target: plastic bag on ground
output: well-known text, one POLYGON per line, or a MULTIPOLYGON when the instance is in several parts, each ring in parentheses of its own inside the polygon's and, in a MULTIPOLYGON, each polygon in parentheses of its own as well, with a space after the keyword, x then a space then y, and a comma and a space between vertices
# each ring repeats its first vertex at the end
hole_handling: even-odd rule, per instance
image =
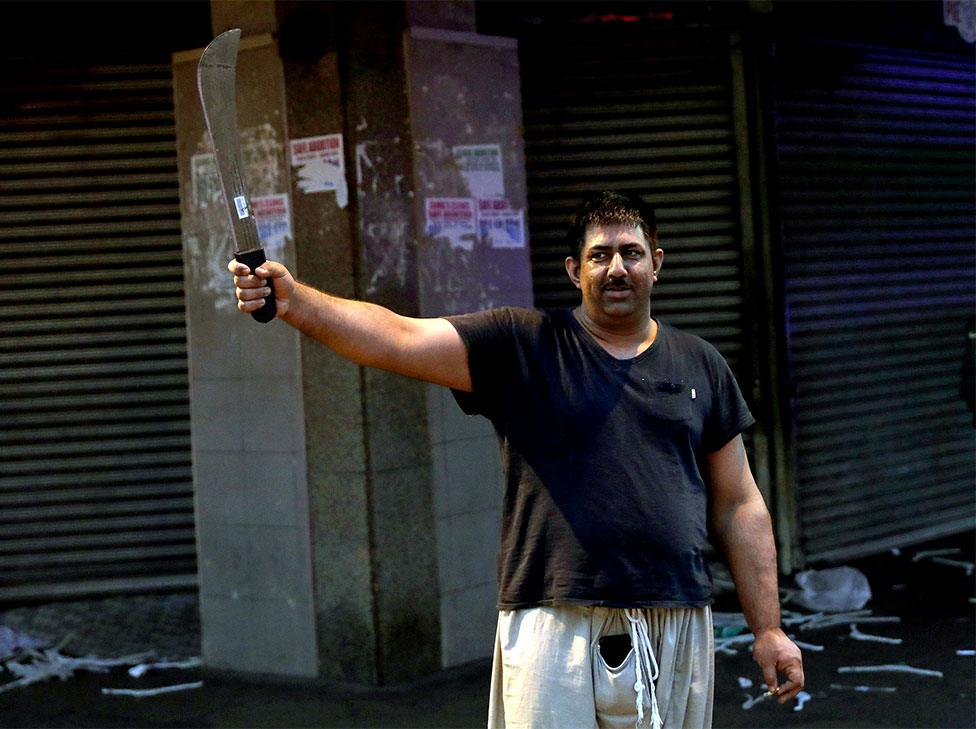
POLYGON ((808 570, 797 574, 795 580, 801 590, 794 598, 799 604, 808 609, 820 612, 839 612, 861 609, 870 599, 872 593, 866 576, 855 568, 846 566, 821 570, 808 570))

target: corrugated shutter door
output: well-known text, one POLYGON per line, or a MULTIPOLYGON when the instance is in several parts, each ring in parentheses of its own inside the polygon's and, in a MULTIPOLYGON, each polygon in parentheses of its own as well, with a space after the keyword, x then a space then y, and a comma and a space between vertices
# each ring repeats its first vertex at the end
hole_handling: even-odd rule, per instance
POLYGON ((194 585, 196 572, 193 516, 186 345, 172 83, 170 65, 39 68, 30 64, 5 62, 0 83, 0 257, 6 269, 0 343, 0 600, 194 585))
POLYGON ((520 40, 530 228, 536 304, 541 307, 576 306, 580 295, 566 278, 564 234, 574 209, 584 195, 602 189, 627 189, 639 192, 656 208, 665 262, 653 300, 654 315, 709 340, 718 347, 738 372, 744 344, 740 222, 728 33, 723 31, 631 28, 619 24, 610 28, 587 27, 575 38, 561 31, 520 40))
POLYGON ((788 345, 792 373, 802 547, 808 560, 841 560, 974 527, 974 460, 972 420, 959 397, 965 326, 974 304, 974 186, 974 81, 972 60, 902 51, 813 43, 778 51, 775 113, 785 262, 788 345))

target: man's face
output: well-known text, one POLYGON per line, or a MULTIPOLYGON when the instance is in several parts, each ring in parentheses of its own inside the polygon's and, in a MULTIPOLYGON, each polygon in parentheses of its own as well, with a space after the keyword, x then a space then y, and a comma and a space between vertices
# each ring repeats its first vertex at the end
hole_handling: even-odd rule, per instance
POLYGON ((664 253, 660 248, 652 249, 652 241, 647 240, 638 225, 592 225, 587 228, 579 262, 573 257, 566 258, 566 269, 572 281, 582 292, 584 310, 594 321, 610 323, 629 318, 645 320, 650 318, 650 296, 655 274, 662 262, 664 253))

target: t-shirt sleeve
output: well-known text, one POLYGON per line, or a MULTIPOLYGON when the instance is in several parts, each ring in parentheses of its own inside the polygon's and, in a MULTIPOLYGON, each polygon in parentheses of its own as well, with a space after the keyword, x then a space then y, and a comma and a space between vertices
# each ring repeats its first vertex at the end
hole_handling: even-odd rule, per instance
POLYGON ((513 316, 511 310, 503 308, 486 310, 467 314, 445 317, 459 333, 468 351, 468 363, 473 389, 472 393, 452 389, 455 399, 465 413, 493 416, 504 395, 504 378, 510 370, 513 346, 513 316))
POLYGON ((705 421, 702 437, 702 449, 709 453, 718 451, 730 441, 755 423, 755 419, 751 413, 734 376, 726 361, 718 351, 709 346, 709 368, 712 373, 713 400, 711 409, 705 421))

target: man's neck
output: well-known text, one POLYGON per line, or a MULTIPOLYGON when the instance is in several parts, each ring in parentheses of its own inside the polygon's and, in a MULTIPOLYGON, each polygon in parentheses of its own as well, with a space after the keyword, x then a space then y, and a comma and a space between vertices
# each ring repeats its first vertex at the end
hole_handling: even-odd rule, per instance
POLYGON ((618 359, 629 359, 639 355, 653 344, 658 334, 658 324, 650 316, 650 312, 644 317, 609 323, 598 323, 589 316, 583 307, 580 306, 573 310, 573 315, 583 328, 610 354, 618 359))

